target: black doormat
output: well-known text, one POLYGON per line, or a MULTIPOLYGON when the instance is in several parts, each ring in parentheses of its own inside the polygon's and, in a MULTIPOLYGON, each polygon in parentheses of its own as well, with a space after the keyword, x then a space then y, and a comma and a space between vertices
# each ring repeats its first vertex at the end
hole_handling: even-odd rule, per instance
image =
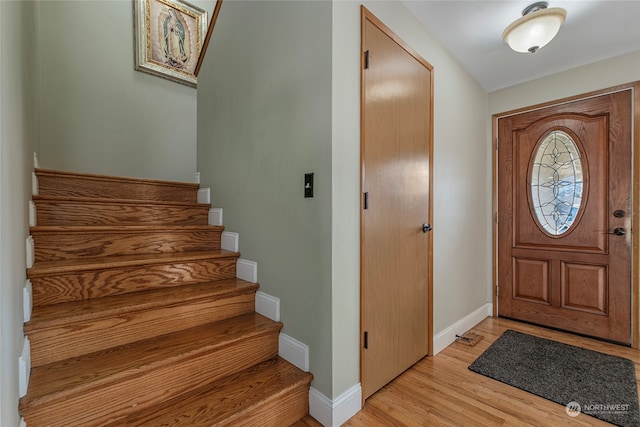
POLYGON ((581 412, 616 425, 626 427, 640 427, 638 395, 634 363, 630 360, 510 330, 507 330, 474 362, 469 366, 470 370, 565 406, 568 417, 576 416, 581 412))

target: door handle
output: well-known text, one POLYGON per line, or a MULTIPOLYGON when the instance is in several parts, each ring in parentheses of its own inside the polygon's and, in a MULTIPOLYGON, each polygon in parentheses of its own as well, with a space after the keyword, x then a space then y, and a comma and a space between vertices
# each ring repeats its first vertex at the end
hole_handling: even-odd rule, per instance
POLYGON ((428 233, 426 232, 432 231, 432 226, 429 224, 425 223, 423 224, 422 225, 422 232, 424 233, 428 233))
POLYGON ((612 234, 619 236, 623 236, 626 235, 626 229, 621 227, 616 227, 618 228, 615 228, 612 234))

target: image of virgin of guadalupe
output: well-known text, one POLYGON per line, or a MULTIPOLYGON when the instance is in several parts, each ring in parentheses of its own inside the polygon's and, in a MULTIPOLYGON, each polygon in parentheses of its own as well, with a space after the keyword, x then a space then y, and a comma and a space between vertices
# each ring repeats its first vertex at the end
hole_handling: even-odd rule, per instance
POLYGON ((162 44, 165 63, 173 68, 184 69, 190 58, 190 46, 189 33, 187 28, 180 20, 178 15, 174 9, 169 8, 168 13, 162 24, 162 44))

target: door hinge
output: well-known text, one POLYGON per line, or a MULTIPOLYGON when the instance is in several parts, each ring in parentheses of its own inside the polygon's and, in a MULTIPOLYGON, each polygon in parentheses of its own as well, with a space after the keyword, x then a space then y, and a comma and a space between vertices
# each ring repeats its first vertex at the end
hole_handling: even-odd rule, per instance
POLYGON ((499 219, 498 212, 496 212, 495 215, 495 223, 497 224, 499 223, 499 219))
POLYGON ((369 50, 366 50, 364 53, 364 64, 363 68, 366 69, 370 68, 369 67, 370 55, 369 50))
POLYGON ((364 192, 364 200, 363 205, 364 203, 364 209, 368 209, 369 207, 369 197, 368 192, 364 192))
POLYGON ((496 139, 495 142, 495 148, 497 152, 498 150, 499 142, 497 137, 496 139))
POLYGON ((364 333, 364 344, 363 342, 364 349, 368 349, 368 333, 366 330, 364 333))

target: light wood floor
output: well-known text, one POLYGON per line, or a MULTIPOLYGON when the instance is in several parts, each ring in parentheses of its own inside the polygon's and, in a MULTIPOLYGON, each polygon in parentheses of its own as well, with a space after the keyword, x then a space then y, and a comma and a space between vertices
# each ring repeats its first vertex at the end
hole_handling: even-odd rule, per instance
MULTIPOLYGON (((566 415, 565 407, 534 395, 480 375, 468 370, 468 366, 506 330, 511 329, 578 346, 631 359, 636 365, 636 379, 640 378, 640 351, 600 341, 504 319, 487 318, 471 330, 485 337, 473 348, 460 343, 454 343, 435 356, 426 358, 419 362, 367 400, 363 409, 344 425, 349 427, 396 426, 453 426, 457 427, 494 426, 609 426, 611 425, 581 413, 576 419, 566 415)), ((312 418, 307 417, 301 426, 319 426, 312 418)))

